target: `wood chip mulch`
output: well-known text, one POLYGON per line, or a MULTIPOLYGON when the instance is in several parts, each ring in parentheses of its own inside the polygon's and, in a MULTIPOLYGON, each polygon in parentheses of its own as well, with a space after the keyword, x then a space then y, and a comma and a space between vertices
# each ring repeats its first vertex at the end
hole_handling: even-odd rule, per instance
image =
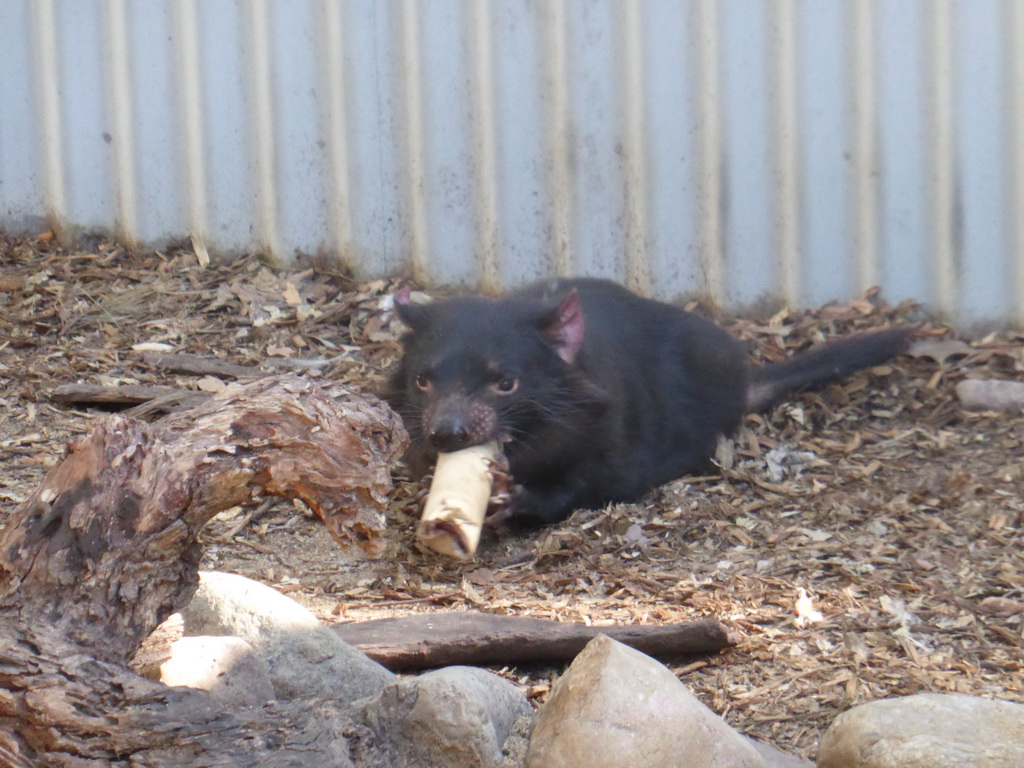
MULTIPOLYGON (((891 307, 872 292, 846 304, 726 322, 759 359, 775 359, 832 336, 899 322, 919 322, 922 336, 913 353, 817 393, 800 395, 763 416, 752 416, 718 455, 723 470, 713 476, 683 479, 658 489, 644 503, 578 513, 565 523, 528 536, 485 539, 476 561, 463 565, 415 548, 415 486, 398 482, 384 558, 375 561, 338 548, 308 510, 273 502, 220 514, 204 531, 205 567, 231 571, 267 582, 334 622, 443 610, 470 609, 584 622, 656 624, 717 616, 745 638, 737 648, 718 655, 674 660, 670 665, 695 694, 740 730, 813 758, 821 733, 838 713, 862 701, 922 692, 955 692, 1024 702, 1023 414, 967 413, 957 401, 953 386, 965 377, 1022 378, 1024 339, 1009 332, 965 343, 954 330, 922 318, 910 304, 891 307)), ((158 253, 133 254, 108 241, 69 251, 45 235, 21 240, 0 236, 0 523, 103 410, 56 403, 48 395, 60 385, 157 386, 212 393, 247 371, 295 372, 375 390, 397 358, 399 328, 389 312, 393 282, 358 283, 328 270, 278 270, 248 256, 225 264, 204 264, 187 243, 158 253), (203 373, 178 373, 165 357, 185 354, 218 359, 203 373)), ((541 703, 561 666, 499 669, 541 703)))

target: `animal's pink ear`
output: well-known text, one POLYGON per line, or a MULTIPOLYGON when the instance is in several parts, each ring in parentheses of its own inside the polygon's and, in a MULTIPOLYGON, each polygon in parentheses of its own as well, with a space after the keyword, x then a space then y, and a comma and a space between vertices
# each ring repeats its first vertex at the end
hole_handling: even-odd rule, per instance
POLYGON ((411 293, 411 289, 407 284, 398 289, 393 295, 395 312, 402 321, 411 328, 415 329, 422 320, 424 312, 423 307, 412 302, 411 293))
POLYGON ((583 343, 585 326, 577 292, 574 288, 569 295, 553 310, 545 314, 540 323, 540 330, 549 341, 558 356, 568 363, 574 363, 583 343))

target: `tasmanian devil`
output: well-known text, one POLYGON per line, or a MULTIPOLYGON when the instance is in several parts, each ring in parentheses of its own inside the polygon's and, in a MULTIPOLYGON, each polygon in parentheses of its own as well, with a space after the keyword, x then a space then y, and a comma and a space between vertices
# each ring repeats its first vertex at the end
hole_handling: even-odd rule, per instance
POLYGON ((781 362, 750 368, 742 345, 717 325, 679 308, 640 297, 612 282, 596 279, 549 280, 496 300, 469 295, 428 304, 412 304, 407 290, 396 294, 396 311, 411 331, 403 338, 404 356, 392 382, 389 400, 402 415, 412 440, 407 458, 414 473, 427 472, 438 454, 496 440, 502 444, 515 487, 505 514, 510 522, 528 526, 558 522, 575 510, 634 500, 658 485, 699 469, 714 452, 719 437, 733 432, 746 412, 762 410, 793 391, 816 387, 857 370, 879 364, 904 349, 912 329, 894 328, 838 339, 781 362))

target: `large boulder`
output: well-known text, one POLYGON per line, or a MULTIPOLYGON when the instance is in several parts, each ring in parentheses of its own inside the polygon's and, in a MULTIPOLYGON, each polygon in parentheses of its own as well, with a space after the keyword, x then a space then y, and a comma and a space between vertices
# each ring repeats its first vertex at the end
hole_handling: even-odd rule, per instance
MULTIPOLYGON (((505 759, 503 748, 516 722, 532 712, 526 697, 512 684, 500 677, 481 669, 457 666, 444 668, 392 683, 375 696, 357 705, 356 719, 365 725, 370 733, 368 740, 376 753, 390 754, 393 765, 440 766, 447 768, 497 768, 505 759)), ((358 763, 363 745, 357 740, 353 750, 358 763)))
POLYGON ((238 575, 215 572, 201 572, 199 588, 183 612, 185 636, 230 635, 243 639, 266 661, 276 697, 285 700, 323 696, 344 702, 351 702, 374 694, 395 680, 395 675, 340 639, 312 613, 291 599, 269 587, 238 575))
POLYGON ((759 748, 705 706, 663 664, 602 634, 588 644, 554 686, 550 699, 537 717, 526 755, 526 768, 600 768, 686 766, 690 768, 780 768, 810 764, 766 746, 759 748))
POLYGON ((823 737, 819 749, 818 768, 937 768, 945 766, 960 768, 1019 768, 1024 765, 1024 704, 951 694, 920 694, 900 698, 880 700, 855 707, 837 717, 823 737))

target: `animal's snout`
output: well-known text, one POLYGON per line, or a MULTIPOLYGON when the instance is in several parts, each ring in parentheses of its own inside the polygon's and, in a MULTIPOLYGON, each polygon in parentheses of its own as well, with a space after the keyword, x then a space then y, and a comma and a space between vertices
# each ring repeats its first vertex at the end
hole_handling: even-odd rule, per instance
POLYGON ((454 419, 446 419, 432 424, 428 437, 429 441, 434 448, 440 452, 453 452, 468 447, 472 444, 471 433, 469 425, 463 421, 454 419))
POLYGON ((492 406, 467 398, 450 398, 437 404, 428 415, 426 426, 427 439, 432 447, 439 452, 445 453, 452 452, 490 441, 494 438, 497 425, 497 416, 492 406))

